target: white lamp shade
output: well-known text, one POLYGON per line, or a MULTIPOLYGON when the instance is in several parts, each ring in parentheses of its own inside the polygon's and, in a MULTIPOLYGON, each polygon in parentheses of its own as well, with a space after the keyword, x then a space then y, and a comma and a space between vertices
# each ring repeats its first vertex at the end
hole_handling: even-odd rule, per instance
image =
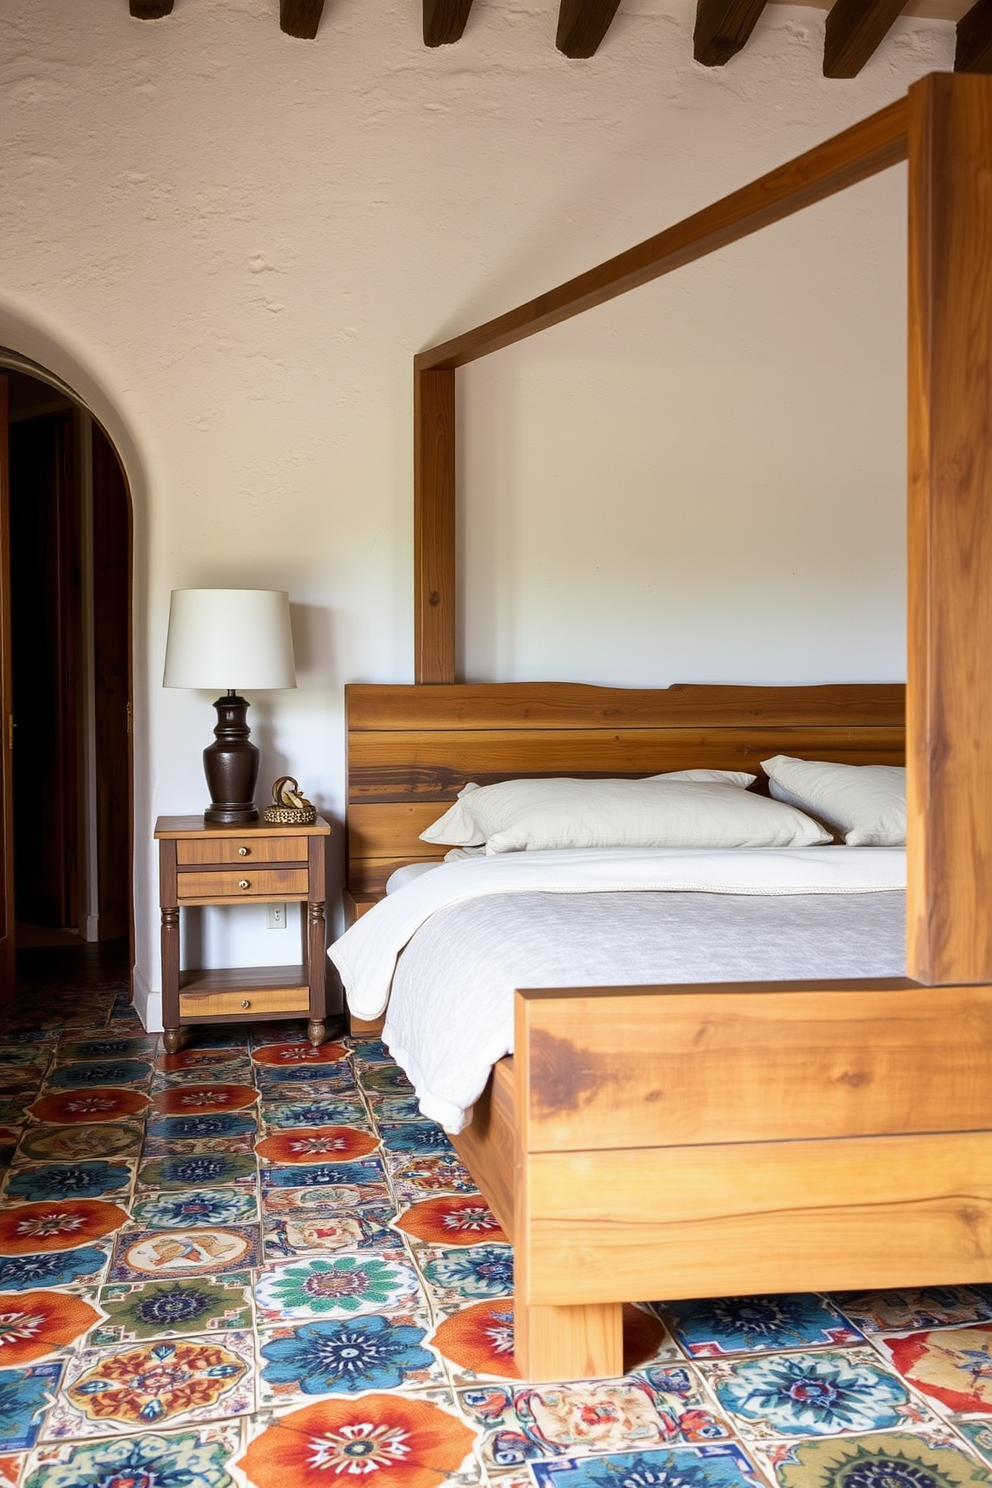
POLYGON ((217 691, 295 688, 296 680, 288 594, 284 591, 232 589, 186 589, 172 591, 164 679, 166 687, 201 688, 217 691))

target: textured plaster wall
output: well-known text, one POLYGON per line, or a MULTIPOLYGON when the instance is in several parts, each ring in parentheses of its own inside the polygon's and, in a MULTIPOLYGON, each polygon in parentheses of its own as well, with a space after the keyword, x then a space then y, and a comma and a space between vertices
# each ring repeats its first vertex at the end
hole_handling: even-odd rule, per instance
MULTIPOLYGON (((136 901, 139 993, 159 986, 153 816, 203 807, 199 754, 213 721, 209 697, 160 687, 169 590, 196 585, 287 587, 295 608, 300 690, 253 698, 253 730, 264 751, 262 779, 293 772, 328 814, 340 819, 343 796, 342 683, 411 679, 411 353, 526 298, 646 236, 898 96, 917 76, 952 63, 951 26, 904 19, 859 80, 826 83, 819 74, 823 13, 770 6, 746 52, 721 72, 691 62, 692 0, 625 0, 597 58, 571 63, 554 50, 555 0, 477 0, 461 44, 429 52, 420 44, 418 0, 329 0, 316 42, 291 41, 278 31, 276 0, 176 0, 173 16, 155 24, 129 20, 123 1, 5 0, 0 26, 0 341, 65 377, 105 424, 124 458, 135 502, 136 901)), ((894 676, 902 674, 903 182, 897 171, 693 269, 462 373, 467 672, 471 677, 556 676, 620 682, 894 676)), ((246 909, 241 959, 287 960, 280 937, 246 909)), ((227 957, 226 932, 207 926, 208 954, 227 957)))

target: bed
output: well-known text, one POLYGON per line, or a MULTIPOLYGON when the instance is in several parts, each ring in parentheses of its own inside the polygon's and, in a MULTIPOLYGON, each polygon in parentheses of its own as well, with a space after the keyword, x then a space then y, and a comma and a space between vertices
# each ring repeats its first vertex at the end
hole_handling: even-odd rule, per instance
POLYGON ((469 779, 483 783, 528 775, 631 776, 692 767, 743 769, 776 752, 800 758, 907 765, 906 976, 516 991, 514 1056, 499 1061, 456 1146, 515 1245, 515 1338, 520 1373, 536 1381, 622 1373, 621 1306, 625 1300, 988 1281, 992 1275, 992 913, 992 476, 989 435, 992 388, 992 79, 937 75, 918 82, 906 98, 705 211, 532 302, 415 359, 416 682, 413 686, 348 688, 348 896, 353 917, 375 905, 396 865, 440 856, 418 836, 469 779), (899 687, 683 688, 627 692, 560 684, 462 685, 455 680, 455 369, 904 160, 909 162, 909 645, 906 695, 899 687))

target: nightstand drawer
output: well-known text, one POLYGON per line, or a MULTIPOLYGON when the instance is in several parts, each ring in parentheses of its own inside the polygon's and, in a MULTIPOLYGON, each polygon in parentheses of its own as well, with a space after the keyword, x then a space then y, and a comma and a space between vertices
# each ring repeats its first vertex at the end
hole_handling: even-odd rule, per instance
POLYGON ((305 987, 293 988, 197 993, 179 993, 179 1016, 184 1019, 202 1017, 228 1017, 235 1019, 246 1014, 277 1014, 309 1011, 309 989, 305 987))
POLYGON ((246 835, 243 839, 235 836, 181 840, 177 841, 177 861, 179 865, 207 865, 232 863, 257 864, 307 861, 308 851, 307 839, 303 837, 263 837, 246 835))
POLYGON ((309 878, 307 869, 278 868, 266 869, 245 868, 210 872, 181 871, 177 874, 178 902, 182 903, 261 898, 266 899, 307 898, 309 878))

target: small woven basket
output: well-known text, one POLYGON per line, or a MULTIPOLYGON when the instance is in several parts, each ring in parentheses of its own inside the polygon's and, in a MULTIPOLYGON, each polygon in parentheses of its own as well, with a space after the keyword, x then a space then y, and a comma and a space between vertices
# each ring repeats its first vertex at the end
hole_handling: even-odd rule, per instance
POLYGON ((263 812, 263 820, 266 824, 283 825, 304 825, 313 824, 316 820, 316 809, 312 806, 300 808, 272 805, 265 808, 263 812))

